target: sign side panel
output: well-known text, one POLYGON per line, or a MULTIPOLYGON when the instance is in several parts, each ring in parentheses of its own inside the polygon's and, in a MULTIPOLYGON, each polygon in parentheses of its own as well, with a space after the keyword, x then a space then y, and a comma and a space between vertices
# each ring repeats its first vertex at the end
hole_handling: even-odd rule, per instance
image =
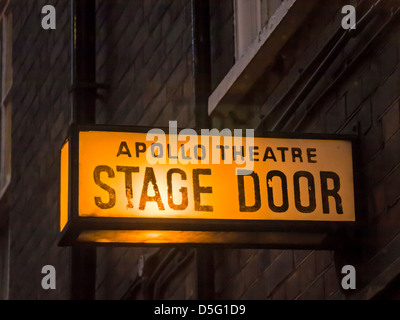
POLYGON ((69 185, 69 140, 63 146, 61 150, 61 155, 60 178, 60 233, 64 228, 68 220, 68 215, 69 191, 68 193, 69 185))

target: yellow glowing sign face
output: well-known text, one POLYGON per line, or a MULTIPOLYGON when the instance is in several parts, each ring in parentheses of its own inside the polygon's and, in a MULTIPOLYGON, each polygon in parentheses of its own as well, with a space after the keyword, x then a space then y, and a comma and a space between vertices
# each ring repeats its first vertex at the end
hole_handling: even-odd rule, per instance
POLYGON ((224 143, 222 138, 212 149, 211 136, 199 136, 192 149, 193 153, 187 152, 185 141, 177 141, 176 136, 166 134, 166 141, 147 141, 145 133, 98 131, 80 131, 79 136, 78 217, 182 219, 265 220, 326 221, 355 221, 352 160, 352 147, 350 142, 342 140, 294 139, 268 138, 254 138, 254 143, 250 146, 243 141, 243 149, 234 149, 224 143), (245 166, 237 159, 245 159, 247 165, 251 164, 252 173, 247 175, 237 175, 237 169, 245 166))

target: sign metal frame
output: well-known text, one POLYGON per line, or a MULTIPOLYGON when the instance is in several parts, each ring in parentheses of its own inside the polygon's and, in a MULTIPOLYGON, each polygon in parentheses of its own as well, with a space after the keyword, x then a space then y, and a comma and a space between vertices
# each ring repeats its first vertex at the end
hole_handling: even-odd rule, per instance
MULTIPOLYGON (((72 124, 69 129, 68 138, 64 141, 69 143, 68 165, 68 220, 60 234, 59 246, 87 245, 102 246, 159 246, 163 245, 180 246, 224 246, 244 248, 281 248, 304 249, 334 249, 348 235, 358 228, 360 224, 357 206, 357 191, 358 181, 356 169, 357 157, 356 148, 358 135, 319 134, 307 133, 283 133, 255 131, 254 137, 294 139, 343 140, 351 142, 353 159, 353 182, 355 198, 355 221, 307 221, 285 220, 249 220, 207 219, 163 218, 87 217, 79 216, 78 202, 79 166, 79 131, 98 131, 147 133, 152 127, 122 126, 96 125, 88 125, 72 124), (86 242, 79 242, 78 237, 84 231, 102 231, 102 230, 118 232, 124 230, 146 230, 194 232, 204 232, 210 234, 210 239, 217 234, 229 234, 233 240, 229 240, 216 243, 211 241, 199 243, 189 241, 185 243, 174 242, 166 243, 142 243, 110 242, 106 243, 86 242)), ((168 128, 162 128, 164 132, 168 133, 168 128)))

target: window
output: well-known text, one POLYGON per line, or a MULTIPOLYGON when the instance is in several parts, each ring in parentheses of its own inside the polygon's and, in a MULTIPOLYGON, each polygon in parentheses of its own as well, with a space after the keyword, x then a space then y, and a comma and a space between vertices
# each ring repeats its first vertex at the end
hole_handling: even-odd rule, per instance
POLYGON ((284 0, 234 0, 235 8, 235 41, 236 45, 235 56, 237 61, 243 54, 249 46, 256 38, 270 18, 280 6, 284 0))
POLYGON ((10 182, 11 178, 11 121, 12 117, 11 108, 11 99, 12 75, 12 14, 6 10, 8 2, 3 6, 0 24, 1 32, 0 50, 1 62, 0 67, 1 75, 1 79, 0 102, 1 100, 0 113, 0 198, 2 197, 10 182))

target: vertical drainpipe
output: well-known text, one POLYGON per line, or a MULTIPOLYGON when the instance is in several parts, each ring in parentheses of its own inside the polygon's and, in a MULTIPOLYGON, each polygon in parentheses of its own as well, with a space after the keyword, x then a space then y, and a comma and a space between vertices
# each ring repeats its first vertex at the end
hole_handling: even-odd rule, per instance
MULTIPOLYGON (((192 46, 193 68, 193 81, 195 104, 195 123, 197 129, 206 128, 210 128, 210 119, 208 115, 208 99, 211 92, 211 76, 210 23, 210 15, 209 0, 191 0, 192 18, 192 46)), ((213 251, 209 248, 197 248, 195 253, 196 259, 197 291, 197 298, 201 300, 214 300, 214 268, 213 251)))
MULTIPOLYGON (((76 124, 95 124, 96 80, 96 56, 95 37, 96 33, 95 24, 95 15, 96 9, 95 0, 71 0, 71 86, 72 99, 71 114, 72 122, 76 124)), ((95 298, 96 256, 96 248, 92 247, 80 247, 76 246, 71 248, 71 280, 70 297, 74 300, 91 300, 95 298)))

